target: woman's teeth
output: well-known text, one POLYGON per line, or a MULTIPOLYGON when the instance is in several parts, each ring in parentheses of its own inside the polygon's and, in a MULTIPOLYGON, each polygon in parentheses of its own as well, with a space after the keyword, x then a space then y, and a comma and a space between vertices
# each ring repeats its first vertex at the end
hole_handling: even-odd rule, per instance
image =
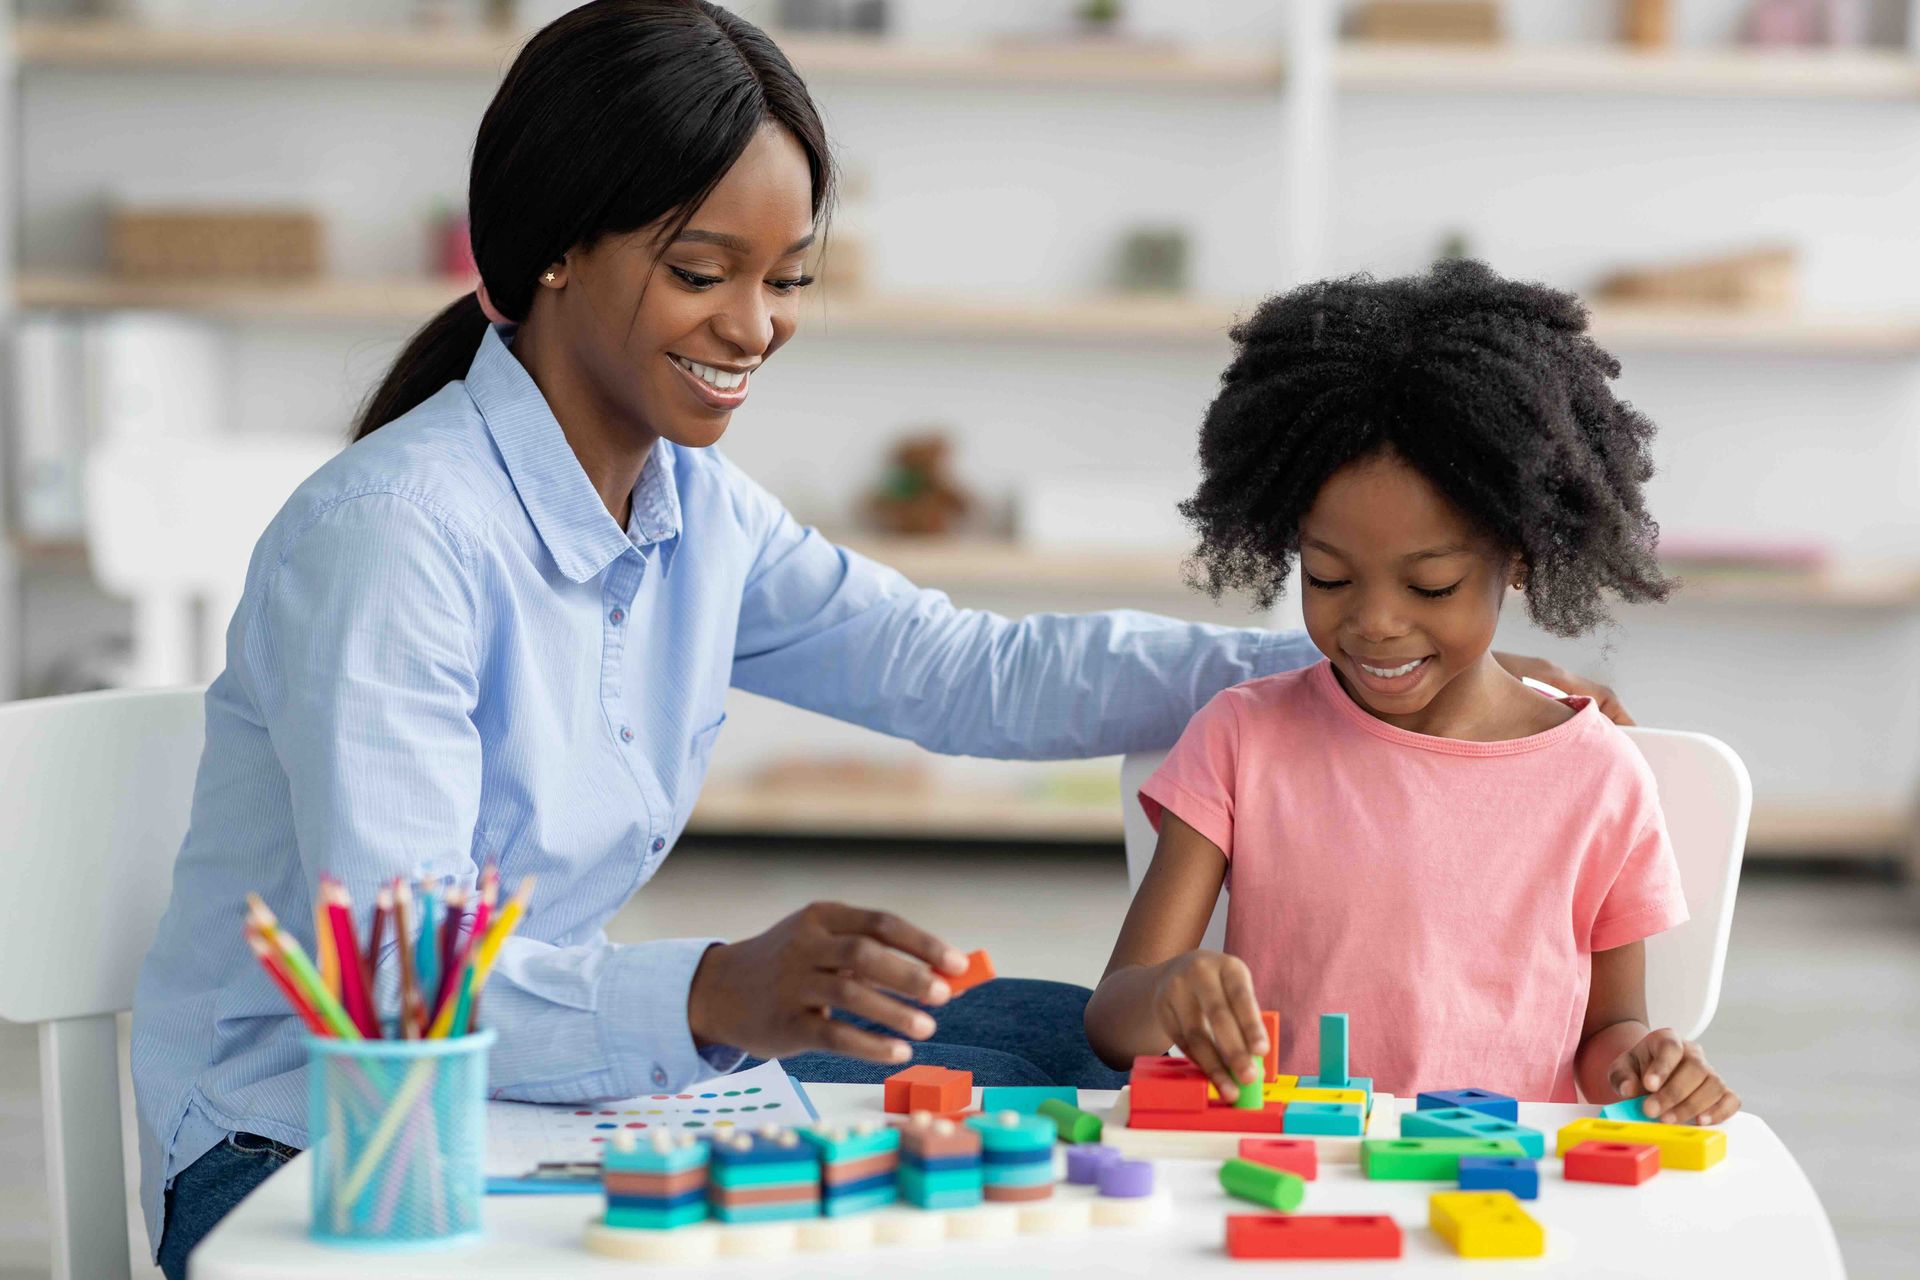
POLYGON ((747 374, 743 372, 731 372, 704 365, 675 355, 675 361, 706 383, 718 390, 727 391, 736 389, 746 379, 747 374))
POLYGON ((1369 674, 1382 679, 1399 677, 1410 673, 1419 667, 1426 659, 1422 658, 1393 668, 1379 668, 1364 663, 1360 663, 1361 668, 1369 674))

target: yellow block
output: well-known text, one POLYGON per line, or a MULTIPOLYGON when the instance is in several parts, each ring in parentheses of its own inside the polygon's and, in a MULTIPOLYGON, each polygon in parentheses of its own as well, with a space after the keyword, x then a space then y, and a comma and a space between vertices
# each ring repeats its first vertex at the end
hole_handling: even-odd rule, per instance
POLYGON ((1644 1122, 1617 1121, 1588 1116, 1572 1122, 1558 1130, 1556 1155, 1563 1156, 1571 1146, 1586 1140, 1652 1144, 1659 1148, 1662 1168, 1692 1171, 1705 1170, 1724 1159, 1726 1154, 1726 1133, 1716 1128, 1644 1122))
POLYGON ((1525 1212, 1511 1192, 1454 1191, 1433 1193, 1430 1198, 1429 1226, 1452 1246, 1458 1256, 1473 1258, 1538 1257, 1544 1253, 1545 1237, 1541 1224, 1525 1212))
MULTIPOLYGON (((1279 1075, 1274 1081, 1265 1082, 1263 1097, 1265 1102, 1283 1101, 1286 1093, 1297 1086, 1299 1077, 1295 1075, 1279 1075)), ((1207 1097, 1211 1100, 1219 1100, 1218 1091, 1209 1083, 1207 1097)))
POLYGON ((1363 1090, 1324 1088, 1294 1088, 1278 1090, 1270 1083, 1266 1096, 1267 1101, 1344 1103, 1359 1104, 1365 1109, 1369 1095, 1363 1090))

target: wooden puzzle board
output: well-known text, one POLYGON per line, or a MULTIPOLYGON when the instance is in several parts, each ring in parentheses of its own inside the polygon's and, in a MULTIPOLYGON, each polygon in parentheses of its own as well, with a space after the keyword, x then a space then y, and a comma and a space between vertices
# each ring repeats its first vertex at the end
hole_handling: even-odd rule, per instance
MULTIPOLYGON (((1116 1148, 1129 1157, 1147 1159, 1178 1158, 1223 1160, 1237 1156, 1239 1142, 1246 1137, 1312 1137, 1321 1163, 1357 1165, 1361 1138, 1245 1132, 1210 1132, 1167 1130, 1134 1130, 1126 1127, 1130 1091, 1122 1088, 1110 1109, 1093 1111, 1103 1122, 1102 1143, 1116 1148)), ((1365 1137, 1398 1137, 1397 1107, 1394 1095, 1375 1093, 1365 1133, 1365 1137)))

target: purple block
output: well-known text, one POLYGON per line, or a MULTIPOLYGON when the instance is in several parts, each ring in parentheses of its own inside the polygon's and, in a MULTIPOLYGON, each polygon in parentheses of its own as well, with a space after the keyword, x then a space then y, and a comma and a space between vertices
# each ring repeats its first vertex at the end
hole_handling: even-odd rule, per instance
POLYGON ((1151 1162, 1121 1159, 1110 1162, 1101 1169, 1098 1176, 1099 1195, 1112 1198, 1141 1198, 1151 1195, 1154 1185, 1154 1170, 1151 1162))
POLYGON ((1087 1144, 1066 1147, 1066 1179, 1069 1183, 1081 1185, 1098 1185, 1103 1169, 1120 1159, 1120 1152, 1113 1147, 1097 1144, 1087 1144))

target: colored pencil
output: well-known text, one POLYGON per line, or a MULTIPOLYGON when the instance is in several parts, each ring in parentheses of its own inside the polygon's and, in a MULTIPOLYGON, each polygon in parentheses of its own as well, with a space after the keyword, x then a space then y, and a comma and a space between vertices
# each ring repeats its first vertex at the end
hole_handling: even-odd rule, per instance
POLYGON ((378 1028, 374 1021, 362 978, 359 949, 351 915, 351 899, 342 885, 329 881, 323 891, 327 901, 339 965, 342 1001, 354 1023, 367 1039, 378 1038, 378 1028))
POLYGON ((263 937, 278 949, 295 984, 304 994, 334 1035, 350 1039, 361 1039, 361 1034, 334 994, 321 980, 321 976, 307 958, 296 939, 278 926, 277 919, 258 894, 248 894, 251 915, 263 937))
POLYGON ((320 887, 316 889, 314 901, 315 943, 315 958, 320 978, 328 991, 338 998, 341 993, 337 958, 330 919, 327 910, 324 892, 325 877, 322 877, 320 887))
POLYGON ((456 1004, 449 1034, 455 1036, 466 1035, 470 1016, 473 976, 470 956, 483 940, 497 900, 499 879, 496 866, 490 861, 482 873, 479 902, 473 914, 472 923, 462 947, 458 967, 461 975, 454 997, 456 1004))
POLYGON ((438 982, 431 1002, 431 1017, 437 1021, 442 1010, 450 1006, 457 987, 458 974, 459 948, 467 895, 464 889, 457 885, 449 888, 445 895, 444 913, 439 941, 438 982))
POLYGON ((419 1007, 421 999, 415 977, 411 937, 411 894, 404 877, 395 877, 392 890, 394 903, 394 929, 399 980, 400 1020, 403 1039, 418 1039, 424 1019, 419 1007))
POLYGON ((393 907, 392 888, 383 886, 376 893, 374 914, 370 926, 367 945, 363 960, 363 980, 377 1021, 379 1010, 379 998, 377 981, 384 936, 393 907))
MULTIPOLYGON (((432 882, 423 878, 420 883, 420 920, 415 952, 419 987, 424 1003, 432 1000, 438 989, 437 910, 438 901, 432 882)), ((423 1018, 423 1023, 430 1019, 430 1005, 427 1018, 423 1018)))
POLYGON ((258 928, 249 923, 245 930, 248 944, 267 973, 308 1029, 315 1035, 325 1036, 332 1034, 313 1006, 300 992, 286 968, 284 960, 275 953, 274 949, 258 928))
POLYGON ((455 1022, 460 1014, 459 1004, 475 1000, 483 989, 496 957, 506 938, 516 927, 531 893, 535 877, 529 876, 522 880, 496 920, 490 925, 485 938, 470 956, 472 981, 467 1000, 443 1010, 429 1031, 429 1036, 438 1037, 465 1033, 454 1031, 455 1022))

